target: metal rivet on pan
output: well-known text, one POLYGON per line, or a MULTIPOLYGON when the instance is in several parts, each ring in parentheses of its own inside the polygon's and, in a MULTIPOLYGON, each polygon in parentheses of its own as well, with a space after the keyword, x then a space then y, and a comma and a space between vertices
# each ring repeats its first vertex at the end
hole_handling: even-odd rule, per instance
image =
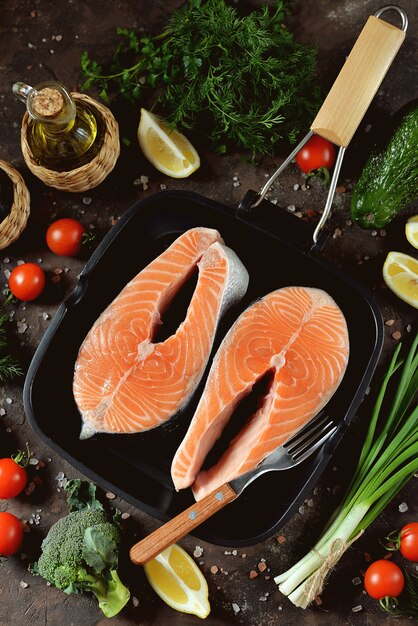
POLYGON ((197 513, 195 511, 191 511, 189 514, 190 519, 194 520, 195 519, 197 518, 197 513))
POLYGON ((216 498, 218 501, 222 500, 224 496, 223 496, 222 492, 217 492, 215 496, 215 500, 216 498))

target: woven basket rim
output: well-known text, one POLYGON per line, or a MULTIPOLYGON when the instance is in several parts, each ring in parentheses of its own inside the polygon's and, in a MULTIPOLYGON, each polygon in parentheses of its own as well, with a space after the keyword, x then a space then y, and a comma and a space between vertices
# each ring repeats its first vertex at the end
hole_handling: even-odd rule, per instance
POLYGON ((83 101, 92 108, 97 110, 102 117, 105 125, 103 144, 100 150, 91 161, 71 170, 61 171, 52 170, 36 163, 27 140, 27 130, 30 118, 27 110, 22 119, 21 138, 22 150, 26 164, 32 172, 46 184, 64 191, 84 191, 98 185, 113 169, 120 152, 118 123, 109 109, 86 94, 75 92, 70 93, 74 99, 83 101))
POLYGON ((4 160, 0 159, 0 169, 6 173, 12 182, 13 186, 13 202, 9 212, 0 223, 0 249, 3 249, 12 243, 18 238, 25 227, 30 213, 30 195, 22 176, 12 164, 4 160))

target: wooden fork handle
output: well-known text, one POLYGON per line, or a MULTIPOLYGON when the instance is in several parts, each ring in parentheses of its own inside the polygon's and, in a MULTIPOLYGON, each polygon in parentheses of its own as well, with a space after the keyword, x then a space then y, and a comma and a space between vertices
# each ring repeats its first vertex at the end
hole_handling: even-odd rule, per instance
POLYGON ((227 483, 197 502, 133 546, 130 551, 130 557, 133 562, 138 565, 144 564, 155 557, 168 547, 176 542, 202 523, 237 497, 237 495, 230 485, 227 483))

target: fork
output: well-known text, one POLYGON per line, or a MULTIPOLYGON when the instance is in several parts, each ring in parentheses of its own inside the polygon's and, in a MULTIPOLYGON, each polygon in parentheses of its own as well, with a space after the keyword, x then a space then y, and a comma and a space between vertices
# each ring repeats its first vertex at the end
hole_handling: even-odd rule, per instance
POLYGON ((135 564, 142 565, 154 558, 166 548, 172 545, 229 503, 237 498, 249 484, 266 472, 284 470, 295 467, 307 459, 327 441, 336 432, 337 427, 331 419, 320 412, 312 421, 269 455, 254 469, 226 483, 189 507, 133 546, 130 551, 130 558, 135 564))

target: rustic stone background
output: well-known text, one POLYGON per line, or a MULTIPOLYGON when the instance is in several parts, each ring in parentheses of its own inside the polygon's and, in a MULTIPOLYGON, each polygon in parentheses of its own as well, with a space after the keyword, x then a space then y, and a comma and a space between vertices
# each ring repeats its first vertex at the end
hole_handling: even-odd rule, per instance
MULTIPOLYGON (((28 226, 17 243, 0 253, 0 286, 6 285, 6 276, 19 260, 34 261, 41 258, 49 280, 48 295, 31 304, 8 305, 6 310, 12 317, 11 328, 17 354, 25 370, 59 303, 72 291, 86 258, 71 259, 55 257, 44 245, 44 231, 53 218, 68 216, 79 218, 96 232, 95 246, 132 203, 160 190, 161 186, 194 191, 235 207, 247 189, 258 189, 285 155, 263 159, 256 167, 247 163, 238 152, 222 158, 197 146, 204 164, 192 178, 176 182, 153 169, 141 155, 135 137, 140 108, 115 103, 113 110, 120 122, 122 134, 132 140, 131 147, 124 146, 114 173, 99 187, 83 194, 68 194, 48 188, 30 174, 21 155, 18 133, 24 106, 11 95, 12 83, 19 80, 32 84, 55 77, 75 91, 81 83, 79 63, 81 51, 88 49, 92 57, 105 60, 116 46, 116 27, 149 28, 157 32, 164 24, 169 13, 181 3, 177 0, 148 2, 129 0, 95 0, 56 2, 48 0, 2 0, 0 16, 0 157, 13 163, 24 176, 31 194, 31 214, 28 226), (142 176, 148 176, 147 190, 140 182, 142 176), (53 275, 61 277, 58 283, 50 282, 53 275)), ((366 566, 365 552, 377 559, 385 553, 378 542, 391 530, 417 518, 418 480, 411 482, 342 560, 323 594, 323 604, 304 612, 294 608, 277 590, 271 577, 291 565, 314 542, 330 512, 334 509, 354 462, 359 424, 367 418, 367 406, 361 408, 358 423, 353 424, 308 503, 281 529, 286 543, 279 543, 275 537, 237 553, 187 537, 181 544, 192 553, 198 544, 205 550, 198 560, 208 581, 212 611, 206 622, 212 626, 236 624, 263 626, 301 624, 331 626, 347 624, 378 625, 385 616, 353 581, 366 566), (268 569, 251 581, 248 573, 265 560, 268 569), (400 513, 399 504, 407 502, 408 512, 400 513), (209 571, 214 564, 220 569, 216 575, 209 571), (352 608, 361 605, 362 610, 354 614, 352 608), (233 602, 241 609, 235 613, 233 602)), ((0 387, 0 441, 5 455, 29 441, 35 460, 28 471, 36 489, 10 502, 0 501, 0 510, 6 509, 29 521, 30 532, 24 536, 23 553, 0 564, 0 626, 46 625, 89 626, 107 623, 90 596, 66 596, 26 571, 50 525, 67 512, 58 477, 75 477, 79 474, 45 445, 26 422, 21 399, 23 379, 0 387)), ((418 8, 413 0, 401 1, 411 20, 407 38, 372 104, 346 156, 330 228, 332 234, 322 255, 372 289, 385 319, 395 321, 385 328, 385 345, 378 371, 382 371, 396 343, 391 334, 398 330, 404 340, 416 318, 415 311, 382 287, 381 266, 389 249, 412 252, 402 233, 406 215, 417 213, 417 203, 382 232, 366 232, 347 224, 351 188, 368 146, 367 129, 418 96, 416 61, 418 44, 417 31, 418 8)), ((375 0, 295 0, 290 25, 299 40, 319 46, 319 79, 326 94, 367 18, 382 5, 375 0)), ((131 604, 112 622, 119 625, 188 625, 200 623, 198 618, 177 613, 163 604, 150 588, 142 571, 122 559, 121 569, 139 606, 131 604)), ((304 216, 309 208, 319 209, 325 201, 324 187, 314 181, 306 192, 293 188, 305 181, 292 165, 275 185, 270 197, 283 207, 294 205, 304 216)), ((156 521, 117 498, 112 503, 132 515, 124 524, 126 545, 157 527, 156 521)), ((399 619, 399 625, 411 622, 399 619)))

